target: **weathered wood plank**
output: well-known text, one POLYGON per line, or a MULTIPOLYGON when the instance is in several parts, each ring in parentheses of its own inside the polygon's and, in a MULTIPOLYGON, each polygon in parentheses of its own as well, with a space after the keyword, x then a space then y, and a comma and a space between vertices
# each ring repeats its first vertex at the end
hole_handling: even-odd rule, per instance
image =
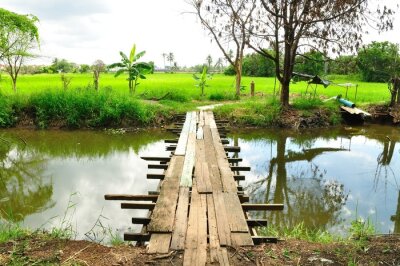
POLYGON ((198 193, 197 189, 196 182, 194 182, 192 190, 192 199, 189 213, 189 217, 185 248, 184 256, 183 265, 205 265, 207 258, 207 213, 206 215, 207 208, 206 195, 202 195, 198 193))
POLYGON ((165 174, 165 178, 161 186, 160 190, 160 194, 156 203, 156 205, 151 216, 151 221, 147 228, 148 232, 172 232, 173 227, 175 218, 175 214, 177 203, 179 191, 179 178, 182 173, 184 158, 183 156, 174 156, 171 160, 170 165, 165 174))
POLYGON ((210 179, 213 191, 222 191, 223 188, 220 176, 220 172, 218 166, 217 158, 215 152, 211 131, 209 127, 210 126, 204 126, 204 138, 205 156, 207 159, 208 167, 210 175, 210 179))
POLYGON ((189 187, 181 187, 179 192, 179 196, 177 209, 175 218, 174 229, 172 236, 171 249, 176 250, 184 250, 187 228, 188 217, 189 199, 189 187))
POLYGON ((169 233, 163 234, 153 233, 150 238, 149 244, 147 248, 147 253, 152 254, 158 253, 161 254, 165 254, 169 252, 169 247, 171 239, 171 234, 169 233))
POLYGON ((210 174, 208 169, 208 165, 206 162, 202 162, 198 161, 196 165, 195 178, 196 176, 198 192, 201 194, 207 194, 212 193, 212 188, 210 178, 210 174))
POLYGON ((229 224, 227 212, 225 207, 224 198, 223 192, 217 191, 213 191, 213 198, 215 209, 218 213, 216 213, 217 226, 220 245, 223 246, 231 245, 230 227, 229 224))
POLYGON ((141 241, 139 242, 149 241, 150 239, 150 234, 132 233, 124 233, 124 241, 141 241))
POLYGON ((160 161, 169 162, 171 159, 171 157, 155 157, 145 156, 141 156, 140 158, 147 161, 160 161))
POLYGON ((233 246, 253 246, 254 244, 251 236, 250 233, 246 232, 247 233, 241 232, 233 232, 235 233, 231 233, 232 245, 233 246))
POLYGON ((133 217, 132 220, 132 224, 136 224, 147 225, 150 223, 151 219, 146 217, 133 217))
POLYGON ((119 194, 109 194, 104 196, 105 200, 117 200, 136 201, 151 201, 156 202, 158 197, 157 195, 137 195, 119 194))
POLYGON ((241 204, 237 195, 237 193, 233 193, 225 192, 224 194, 223 192, 224 201, 226 209, 230 211, 227 212, 230 230, 232 232, 241 232, 248 233, 248 228, 241 204))
POLYGON ((182 175, 180 179, 180 186, 184 186, 191 187, 192 185, 192 180, 193 170, 195 163, 196 140, 196 112, 191 112, 192 116, 192 119, 189 126, 188 136, 188 140, 185 153, 185 160, 184 162, 182 175))
POLYGON ((219 241, 217 225, 216 214, 213 197, 214 196, 210 194, 206 196, 207 202, 208 223, 209 239, 210 255, 210 259, 211 263, 218 262, 219 260, 218 256, 218 252, 220 245, 219 241))
POLYGON ((280 211, 284 209, 284 205, 282 204, 257 204, 246 203, 242 204, 243 211, 280 211))
POLYGON ((226 248, 219 248, 217 252, 219 265, 222 266, 228 266, 230 265, 229 260, 228 252, 226 248))
POLYGON ((147 203, 139 202, 135 202, 133 203, 121 203, 121 209, 142 209, 153 210, 156 204, 157 203, 147 203))
POLYGON ((183 156, 186 152, 186 148, 188 141, 190 125, 192 121, 192 112, 188 112, 186 115, 186 119, 183 126, 178 142, 177 147, 175 151, 175 155, 183 156))

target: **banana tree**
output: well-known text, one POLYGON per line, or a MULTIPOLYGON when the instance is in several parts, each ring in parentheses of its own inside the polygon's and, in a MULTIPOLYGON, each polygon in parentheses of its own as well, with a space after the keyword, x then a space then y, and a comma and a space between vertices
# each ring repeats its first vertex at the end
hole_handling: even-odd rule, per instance
POLYGON ((195 74, 193 74, 193 78, 198 82, 195 86, 201 88, 201 96, 204 96, 204 88, 210 86, 207 84, 207 80, 211 79, 213 75, 207 74, 207 68, 208 67, 204 66, 202 72, 203 73, 199 76, 195 74))
POLYGON ((120 52, 121 58, 121 62, 114 63, 108 66, 110 70, 116 68, 117 70, 114 76, 117 77, 123 73, 127 73, 128 75, 129 88, 130 94, 134 94, 137 85, 139 85, 138 80, 141 79, 146 79, 145 74, 150 73, 152 68, 151 65, 145 62, 136 62, 145 54, 145 50, 136 54, 136 45, 134 44, 130 52, 129 59, 122 51, 120 52))

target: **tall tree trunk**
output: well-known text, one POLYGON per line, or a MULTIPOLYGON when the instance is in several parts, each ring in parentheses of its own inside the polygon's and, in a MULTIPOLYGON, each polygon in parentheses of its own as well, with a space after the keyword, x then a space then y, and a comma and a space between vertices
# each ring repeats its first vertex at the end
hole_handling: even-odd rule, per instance
POLYGON ((242 67, 241 62, 235 67, 236 75, 236 80, 235 84, 236 92, 236 96, 240 96, 241 85, 242 73, 242 67))
POLYGON ((16 77, 12 77, 12 85, 14 93, 18 92, 17 91, 16 85, 17 81, 17 78, 16 77))
POLYGON ((280 101, 283 107, 288 107, 289 105, 289 88, 290 80, 286 80, 285 76, 281 84, 281 88, 280 101))

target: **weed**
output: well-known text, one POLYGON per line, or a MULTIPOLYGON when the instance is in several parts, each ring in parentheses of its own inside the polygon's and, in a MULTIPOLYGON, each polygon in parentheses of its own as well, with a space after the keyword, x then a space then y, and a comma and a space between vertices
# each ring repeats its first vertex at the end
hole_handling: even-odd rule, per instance
POLYGON ((8 241, 12 239, 18 239, 26 236, 30 234, 30 233, 27 229, 23 229, 19 224, 15 223, 11 223, 5 220, 1 219, 0 222, 0 243, 3 243, 8 241))
POLYGON ((64 213, 63 218, 62 218, 58 227, 53 227, 50 231, 49 233, 50 237, 60 239, 71 239, 75 237, 77 233, 74 229, 72 222, 75 212, 75 208, 77 204, 73 201, 73 197, 77 195, 77 193, 72 193, 69 197, 67 208, 64 213))
POLYGON ((375 228, 369 218, 365 221, 361 218, 357 218, 351 222, 351 225, 349 229, 350 237, 353 239, 363 241, 368 240, 369 236, 375 233, 375 228))

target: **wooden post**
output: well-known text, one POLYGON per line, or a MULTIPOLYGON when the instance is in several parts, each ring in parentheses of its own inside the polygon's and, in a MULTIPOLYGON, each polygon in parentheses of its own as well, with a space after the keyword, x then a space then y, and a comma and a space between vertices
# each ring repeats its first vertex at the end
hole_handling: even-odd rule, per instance
POLYGON ((251 89, 251 97, 254 97, 255 86, 255 82, 253 80, 251 83, 251 87, 250 85, 251 89))

